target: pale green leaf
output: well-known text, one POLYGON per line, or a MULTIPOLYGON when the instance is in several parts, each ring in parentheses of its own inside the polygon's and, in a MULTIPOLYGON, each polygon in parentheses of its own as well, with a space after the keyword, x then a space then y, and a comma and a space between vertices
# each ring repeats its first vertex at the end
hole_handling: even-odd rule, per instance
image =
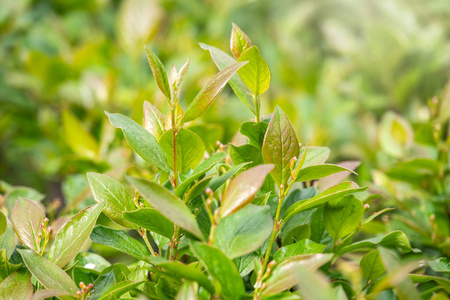
POLYGON ((39 249, 39 245, 37 239, 38 232, 42 234, 41 229, 41 225, 44 221, 45 215, 41 208, 33 202, 29 200, 19 197, 11 215, 11 222, 16 233, 19 239, 23 244, 32 249, 37 251, 39 249))
POLYGON ((267 63, 261 55, 259 50, 257 46, 252 46, 245 50, 240 56, 238 60, 240 62, 244 62, 248 61, 248 63, 239 70, 238 73, 242 80, 252 92, 255 95, 261 95, 267 91, 270 85, 271 75, 269 67, 267 63))
POLYGON ((170 100, 171 100, 171 93, 170 86, 169 84, 167 75, 163 65, 157 56, 150 50, 146 47, 145 48, 145 49, 147 53, 148 60, 154 76, 157 84, 162 93, 170 100))

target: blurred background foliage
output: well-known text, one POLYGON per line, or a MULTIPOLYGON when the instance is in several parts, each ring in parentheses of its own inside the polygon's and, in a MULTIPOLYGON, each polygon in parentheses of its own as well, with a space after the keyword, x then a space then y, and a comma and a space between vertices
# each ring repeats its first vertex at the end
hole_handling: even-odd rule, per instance
MULTIPOLYGON (((417 155, 442 162, 441 156, 448 155, 448 145, 438 142, 449 132, 442 129, 436 134, 436 122, 448 126, 448 117, 435 122, 437 113, 427 106, 433 96, 442 96, 446 81, 450 78, 450 7, 447 0, 403 0, 383 1, 321 0, 249 1, 237 0, 211 1, 189 0, 46 0, 0 0, 0 179, 13 185, 31 186, 46 195, 49 202, 54 198, 64 199, 67 203, 80 201, 89 195, 85 171, 105 172, 116 178, 136 168, 146 171, 147 165, 132 154, 121 134, 110 125, 103 111, 120 112, 141 123, 143 101, 147 100, 167 114, 168 108, 152 77, 143 45, 147 45, 159 56, 168 70, 173 62, 179 69, 189 57, 191 62, 181 98, 184 109, 217 70, 209 54, 198 46, 199 41, 229 52, 231 22, 238 24, 261 50, 271 69, 273 79, 270 91, 262 96, 262 114, 269 114, 277 104, 287 112, 303 144, 331 147, 334 156, 330 161, 362 160, 358 180, 366 183, 375 179, 380 189, 394 199, 399 195, 389 179, 391 167, 417 155)), ((216 142, 229 143, 242 122, 251 118, 251 114, 227 86, 202 120, 190 126, 204 139, 208 150, 216 147, 216 142)), ((450 192, 445 186, 447 178, 427 192, 444 201, 440 211, 445 214, 445 200, 450 192)), ((438 170, 448 168, 448 158, 438 170)))

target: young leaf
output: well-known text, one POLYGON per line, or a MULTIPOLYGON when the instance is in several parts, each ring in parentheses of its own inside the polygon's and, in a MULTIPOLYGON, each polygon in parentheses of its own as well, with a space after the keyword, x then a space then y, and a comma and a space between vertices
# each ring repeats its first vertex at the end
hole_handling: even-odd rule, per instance
POLYGON ((181 197, 191 184, 197 179, 209 170, 218 163, 222 161, 226 158, 226 154, 224 152, 220 152, 211 156, 207 159, 200 163, 195 169, 190 177, 186 179, 179 185, 175 191, 175 195, 179 197, 181 197))
POLYGON ((216 279, 219 284, 221 289, 215 293, 222 296, 226 299, 238 299, 245 294, 244 284, 232 261, 220 250, 213 246, 197 242, 193 242, 190 246, 192 251, 194 254, 206 268, 213 278, 216 279))
POLYGON ((127 234, 123 231, 110 228, 101 225, 97 225, 92 231, 90 238, 96 243, 108 246, 118 250, 134 257, 140 260, 143 260, 151 263, 148 257, 149 254, 147 248, 141 243, 127 234))
POLYGON ((220 215, 223 217, 227 216, 237 211, 252 201, 252 200, 262 185, 267 174, 273 169, 273 165, 260 165, 243 172, 231 181, 227 189, 224 193, 221 202, 220 215))
POLYGON ((265 122, 257 122, 259 123, 251 122, 246 122, 241 125, 240 129, 240 133, 248 137, 249 139, 249 144, 256 147, 261 150, 263 145, 265 135, 269 124, 265 122))
POLYGON ((157 233, 168 238, 172 238, 174 233, 174 227, 173 223, 166 218, 156 210, 152 208, 142 208, 137 210, 129 212, 124 212, 123 217, 124 219, 137 225, 138 226, 150 231, 157 233))
POLYGON ((257 46, 252 46, 241 54, 238 60, 239 62, 243 62, 248 61, 248 63, 239 70, 238 73, 242 80, 252 92, 254 96, 255 95, 261 95, 267 91, 270 85, 271 77, 270 70, 267 63, 261 55, 259 50, 257 46))
POLYGON ((297 283, 297 277, 296 270, 302 266, 306 268, 310 271, 316 270, 331 259, 332 254, 310 254, 308 255, 300 255, 287 258, 276 265, 273 269, 268 279, 264 282, 266 287, 262 291, 262 296, 267 296, 273 294, 278 293, 291 288, 297 283))
POLYGON ((37 251, 39 248, 37 237, 38 234, 41 230, 41 225, 44 221, 45 215, 41 208, 33 202, 29 200, 19 197, 17 202, 12 212, 11 217, 11 221, 15 231, 18 237, 23 244, 32 249, 37 251))
POLYGON ((299 143, 291 123, 283 111, 277 106, 268 127, 262 148, 262 154, 265 164, 274 164, 275 168, 271 172, 272 177, 279 187, 282 183, 285 187, 290 175, 290 162, 293 157, 299 157, 300 149, 299 143))
POLYGON ((125 227, 134 228, 132 224, 123 219, 123 211, 131 211, 136 209, 136 207, 131 196, 122 184, 111 177, 97 173, 89 172, 87 176, 94 198, 97 203, 105 203, 103 211, 111 220, 125 227))
POLYGON ((180 72, 177 72, 173 64, 172 69, 172 74, 171 78, 173 90, 174 92, 179 93, 182 83, 183 83, 188 70, 189 68, 190 60, 188 57, 188 59, 184 65, 183 65, 179 71, 180 72))
POLYGON ((236 63, 227 67, 215 75, 197 95, 191 103, 189 107, 186 111, 182 121, 184 123, 191 121, 197 118, 201 115, 207 110, 214 100, 222 90, 230 79, 236 72, 240 68, 246 63, 240 62, 241 63, 236 63))
POLYGON ((335 241, 353 232, 360 224, 364 211, 363 205, 361 201, 352 195, 348 195, 337 201, 328 202, 325 206, 323 212, 323 223, 325 228, 335 241))
POLYGON ((197 300, 198 298, 198 284, 195 282, 185 281, 181 288, 180 289, 176 297, 176 300, 197 300))
POLYGON ((352 182, 344 182, 330 188, 323 192, 309 199, 303 201, 297 202, 288 209, 285 214, 284 223, 295 215, 301 212, 318 206, 328 202, 339 198, 347 195, 362 191, 366 189, 366 187, 360 188, 356 183, 352 182))
POLYGON ((319 165, 325 163, 328 158, 330 153, 330 149, 327 147, 322 147, 310 146, 306 148, 302 148, 300 149, 299 158, 300 156, 301 158, 306 150, 306 154, 304 163, 302 167, 302 168, 306 168, 310 166, 317 165, 319 165))
MULTIPOLYGON (((199 163, 202 159, 205 151, 205 147, 203 142, 201 138, 196 134, 189 130, 183 128, 176 134, 177 150, 177 167, 179 171, 183 174, 187 173, 190 169, 194 169, 199 163)), ((167 157, 168 166, 173 169, 173 143, 172 130, 169 130, 161 137, 160 142, 161 147, 164 151, 167 157)))
POLYGON ((154 76, 157 84, 162 93, 170 100, 171 100, 171 93, 170 86, 169 84, 167 75, 163 65, 157 56, 150 50, 146 47, 145 47, 147 54, 148 60, 154 76))
POLYGON ((174 113, 175 117, 175 128, 181 128, 182 122, 182 120, 184 116, 184 111, 179 103, 177 105, 176 103, 174 110, 170 110, 167 115, 165 121, 165 129, 168 130, 172 129, 173 126, 172 121, 172 113, 174 113))
POLYGON ((0 209, 0 235, 1 235, 6 231, 7 225, 7 218, 5 214, 0 209))
POLYGON ((293 256, 308 254, 314 254, 321 253, 325 250, 326 246, 314 242, 308 239, 302 239, 296 243, 286 246, 280 248, 275 254, 273 259, 277 262, 279 262, 285 258, 293 256))
POLYGON ((97 142, 89 132, 85 129, 81 123, 72 113, 65 109, 62 113, 62 127, 65 141, 69 146, 76 154, 86 158, 95 159, 97 156, 99 151, 99 147, 97 142))
MULTIPOLYGON (((249 89, 242 80, 237 74, 234 74, 229 81, 229 82, 233 90, 240 100, 255 114, 256 112, 254 100, 249 89)), ((215 63, 219 69, 222 70, 236 62, 231 56, 221 50, 211 46, 199 42, 200 47, 205 50, 209 51, 215 63)))
MULTIPOLYGON (((5 250, 6 252, 7 259, 9 259, 14 251, 15 249, 15 243, 16 235, 14 231, 13 227, 10 221, 6 218, 6 228, 4 233, 0 235, 0 249, 5 250)), ((4 214, 2 210, 0 210, 0 214, 4 214)))
POLYGON ((163 187, 153 182, 138 178, 132 177, 127 177, 129 181, 150 204, 164 216, 177 225, 190 232, 202 240, 203 236, 194 217, 184 203, 178 198, 163 187))
POLYGON ((352 170, 338 165, 330 164, 322 164, 320 165, 314 165, 303 168, 299 171, 296 177, 295 181, 300 182, 304 181, 308 181, 322 178, 330 175, 333 174, 345 171, 350 172, 354 174, 357 174, 352 170))
POLYGON ((377 279, 384 274, 384 273, 386 269, 381 258, 379 253, 377 249, 376 249, 372 251, 363 256, 360 263, 360 268, 363 275, 367 280, 369 280, 373 281, 377 279))
POLYGON ((222 250, 228 257, 232 259, 252 252, 259 248, 272 232, 273 222, 269 207, 265 206, 259 206, 250 204, 239 211, 227 217, 221 219, 216 228, 216 231, 214 237, 214 245, 222 249, 222 250))
POLYGON ((385 235, 385 236, 373 238, 356 242, 342 248, 338 251, 337 255, 342 255, 357 249, 368 248, 372 249, 378 247, 376 246, 381 246, 389 248, 395 248, 399 249, 403 253, 407 253, 413 251, 407 237, 403 232, 399 231, 394 231, 385 235))
POLYGON ((33 286, 31 282, 31 274, 27 270, 23 269, 10 274, 7 278, 0 282, 0 299, 13 299, 30 300, 33 295, 33 286))
POLYGON ((144 128, 150 132, 156 139, 158 139, 162 136, 165 131, 165 122, 163 114, 154 106, 150 103, 148 101, 144 101, 144 128))
POLYGON ((58 231, 49 252, 49 260, 59 267, 65 266, 70 260, 76 256, 88 239, 99 215, 101 213, 105 203, 100 203, 88 207, 70 218, 58 231))
POLYGON ((19 249, 17 250, 21 255, 28 269, 33 275, 42 285, 48 289, 54 289, 66 292, 71 295, 76 295, 78 288, 69 276, 62 269, 43 257, 31 250, 19 249))
POLYGON ((230 44, 231 51, 237 60, 240 56, 244 51, 252 46, 252 44, 249 38, 248 37, 236 24, 232 23, 233 28, 232 29, 230 44))
POLYGON ((166 162, 166 157, 158 142, 154 136, 137 123, 129 118, 123 115, 115 113, 113 114, 105 112, 108 116, 112 125, 123 130, 124 135, 130 145, 144 160, 160 169, 161 171, 170 172, 166 162))

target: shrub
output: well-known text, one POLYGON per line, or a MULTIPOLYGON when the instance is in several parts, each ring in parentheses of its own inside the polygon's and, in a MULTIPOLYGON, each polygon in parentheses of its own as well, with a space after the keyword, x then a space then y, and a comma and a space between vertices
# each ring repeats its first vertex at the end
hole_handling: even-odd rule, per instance
MULTIPOLYGON (((153 167, 139 176, 127 176, 127 180, 136 191, 130 194, 128 187, 111 177, 96 173, 86 174, 96 203, 71 216, 63 225, 53 222, 51 226, 38 202, 18 196, 17 188, 5 186, 4 208, 10 208, 17 199, 13 208, 0 215, 2 253, 0 294, 17 299, 42 299, 50 297, 92 299, 130 299, 138 297, 153 299, 298 299, 325 299, 376 298, 379 294, 389 298, 420 299, 419 293, 411 282, 433 282, 424 293, 428 296, 449 288, 449 281, 443 277, 409 273, 417 269, 426 270, 417 260, 404 264, 399 255, 413 251, 405 234, 397 231, 367 239, 360 234, 361 227, 370 223, 386 210, 365 217, 370 198, 363 188, 351 181, 340 182, 343 176, 329 177, 334 174, 346 175, 356 172, 343 166, 326 163, 330 150, 325 147, 301 146, 294 129, 285 113, 278 106, 269 118, 260 118, 260 97, 269 87, 271 79, 270 70, 259 50, 235 24, 230 42, 233 57, 220 50, 202 43, 201 48, 209 51, 220 70, 197 95, 185 111, 179 104, 179 92, 189 67, 189 61, 178 71, 173 67, 169 78, 160 61, 152 51, 147 50, 150 65, 158 86, 167 99, 170 109, 166 116, 148 102, 144 103, 144 127, 123 115, 107 112, 111 124, 122 131, 131 148, 153 167), (246 143, 226 146, 219 143, 216 151, 206 151, 201 137, 189 129, 190 123, 204 113, 228 82, 236 94, 255 115, 255 121, 241 124, 240 132, 246 143), (93 243, 110 247, 133 258, 131 263, 110 263, 90 246, 90 238, 93 243), (96 224, 101 212, 117 224, 109 226, 96 224), (15 245, 15 236, 21 241, 15 245)), ((443 260, 432 264, 433 270, 448 272, 448 263, 443 260)))

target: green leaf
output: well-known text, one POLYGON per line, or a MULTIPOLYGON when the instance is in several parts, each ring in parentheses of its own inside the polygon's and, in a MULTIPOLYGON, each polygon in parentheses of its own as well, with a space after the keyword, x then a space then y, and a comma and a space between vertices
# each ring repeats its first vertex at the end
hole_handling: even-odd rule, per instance
MULTIPOLYGON (((177 169, 183 174, 187 173, 190 169, 194 169, 199 163, 202 159, 205 151, 205 147, 203 142, 201 138, 196 134, 189 130, 181 128, 176 136, 177 148, 177 169)), ((172 129, 163 134, 160 140, 160 144, 167 157, 168 166, 173 169, 174 165, 173 158, 173 144, 172 129)))
POLYGON ((324 163, 325 163, 328 158, 330 153, 330 149, 326 147, 307 146, 309 147, 305 148, 301 148, 300 150, 299 157, 302 157, 305 151, 306 151, 306 155, 304 163, 302 167, 302 168, 306 168, 310 166, 316 165, 320 165, 324 163))
POLYGON ((250 272, 254 270, 254 260, 259 256, 254 252, 240 257, 239 257, 233 260, 241 277, 243 277, 247 276, 250 272))
POLYGON ((33 286, 31 282, 31 274, 24 269, 10 274, 7 278, 0 282, 0 299, 11 299, 30 300, 33 295, 33 286))
POLYGON ((442 286, 447 293, 450 293, 450 280, 446 278, 436 276, 424 275, 415 274, 411 274, 409 275, 413 283, 423 283, 431 281, 434 281, 441 286, 442 286))
POLYGON ((280 248, 275 254, 273 259, 277 262, 279 262, 285 258, 293 256, 308 254, 314 254, 321 253, 325 250, 326 246, 314 242, 308 239, 302 239, 296 243, 286 246, 280 248))
POLYGON ((206 268, 211 275, 219 284, 221 289, 215 294, 223 296, 226 299, 238 299, 245 294, 244 284, 232 261, 220 250, 216 247, 198 242, 193 242, 190 247, 194 254, 206 268))
POLYGON ((88 207, 72 217, 58 230, 53 243, 50 249, 48 259, 61 268, 66 265, 71 259, 75 257, 89 238, 91 232, 95 225, 96 221, 102 210, 105 204, 104 203, 100 203, 88 207))
POLYGON ((308 300, 336 300, 347 299, 347 297, 340 298, 336 297, 334 290, 333 290, 329 280, 324 274, 319 271, 311 270, 308 268, 303 266, 299 266, 296 271, 297 285, 299 294, 301 295, 301 299, 308 300))
MULTIPOLYGON (((15 243, 16 235, 14 231, 13 227, 11 223, 8 219, 6 219, 7 225, 4 233, 0 235, 0 249, 5 250, 6 250, 6 255, 8 260, 10 258, 15 249, 15 243)), ((3 214, 3 211, 0 210, 0 213, 3 214)))
POLYGON ((330 164, 323 164, 319 165, 314 165, 306 167, 301 169, 296 176, 296 180, 294 180, 298 182, 307 181, 318 179, 337 173, 345 171, 347 171, 357 175, 354 171, 338 165, 330 164))
POLYGON ((6 249, 1 249, 0 252, 0 282, 10 275, 14 272, 21 268, 22 265, 20 264, 15 265, 10 263, 7 257, 7 254, 6 249))
POLYGON ((97 142, 89 132, 85 129, 81 123, 72 113, 67 110, 63 110, 62 115, 62 122, 63 136, 67 144, 72 150, 77 155, 91 159, 95 159, 97 156, 99 151, 99 147, 97 142))
POLYGON ((47 298, 54 299, 51 297, 60 297, 60 299, 73 299, 73 298, 69 296, 67 292, 59 290, 53 289, 47 289, 43 290, 40 290, 36 291, 33 295, 32 300, 42 300, 49 299, 47 298))
POLYGON ((200 163, 193 172, 193 173, 190 177, 186 179, 179 185, 175 191, 175 195, 179 197, 181 197, 192 183, 197 179, 208 171, 218 163, 222 161, 226 158, 226 154, 224 152, 220 152, 211 156, 207 159, 200 163))
POLYGON ((45 196, 36 190, 28 187, 24 187, 20 186, 18 187, 14 187, 8 190, 7 194, 4 197, 3 204, 6 208, 8 212, 12 212, 13 209, 16 204, 19 197, 21 197, 32 201, 38 205, 39 205, 41 200, 42 200, 46 197, 45 196))
POLYGON ((147 162, 163 171, 170 172, 170 170, 167 165, 166 157, 158 142, 154 136, 137 123, 129 118, 123 115, 115 113, 113 114, 105 112, 108 116, 112 125, 123 130, 124 135, 131 147, 147 162))
POLYGON ((393 231, 384 236, 360 241, 344 247, 338 251, 337 255, 342 255, 349 252, 359 249, 364 248, 369 248, 373 249, 377 247, 377 246, 381 246, 389 248, 395 248, 399 249, 403 253, 407 253, 412 251, 412 249, 408 240, 408 239, 404 233, 400 231, 393 231))
POLYGON ((11 222, 18 237, 23 244, 32 249, 38 251, 39 245, 37 240, 37 236, 40 231, 41 233, 41 225, 44 221, 45 215, 41 208, 33 202, 29 200, 19 197, 11 215, 11 222))
POLYGON ((110 299, 117 299, 122 295, 129 291, 134 289, 144 283, 144 281, 136 282, 128 280, 126 280, 117 283, 106 291, 99 299, 99 300, 110 299))
POLYGON ((89 300, 97 300, 108 290, 113 286, 115 285, 116 281, 113 270, 112 269, 109 273, 100 275, 94 282, 93 284, 94 286, 90 294, 89 300))
POLYGON ((136 209, 136 207, 131 196, 126 189, 121 183, 110 177, 105 175, 91 172, 88 172, 87 176, 94 198, 97 203, 105 203, 103 211, 109 218, 118 224, 126 227, 133 228, 133 225, 123 219, 123 211, 131 211, 136 209))
POLYGON ((261 95, 267 91, 270 85, 271 75, 269 67, 267 63, 261 55, 259 50, 257 46, 252 46, 245 50, 240 56, 238 60, 239 62, 243 62, 248 61, 248 63, 239 70, 238 73, 242 80, 252 92, 254 96, 255 95, 261 95))
POLYGON ((100 225, 94 227, 90 236, 94 243, 96 243, 108 246, 118 250, 134 257, 140 260, 143 260, 152 263, 149 258, 149 253, 147 249, 144 245, 121 230, 117 230, 100 225))
MULTIPOLYGON (((238 75, 237 73, 230 78, 229 83, 233 90, 240 100, 255 114, 256 110, 254 100, 249 89, 238 75)), ((211 46, 199 42, 200 47, 205 50, 209 51, 213 59, 219 70, 223 70, 227 67, 236 63, 236 60, 226 53, 221 50, 211 46)))
POLYGON ((148 60, 154 76, 157 84, 162 93, 170 100, 171 100, 171 93, 170 86, 169 84, 167 75, 163 65, 157 56, 150 50, 146 47, 145 48, 145 49, 147 53, 148 60))
POLYGON ((185 204, 178 198, 166 189, 158 184, 142 179, 134 177, 127 177, 129 181, 139 192, 141 196, 145 199, 157 210, 164 216, 175 224, 190 232, 202 240, 203 236, 199 228, 195 218, 185 204))
POLYGON ((190 60, 190 58, 188 58, 185 64, 180 68, 179 72, 177 72, 175 67, 173 64, 172 67, 171 80, 173 89, 172 89, 174 94, 175 93, 179 94, 182 84, 183 83, 189 68, 190 60))
POLYGON ((71 295, 76 295, 78 288, 69 276, 62 269, 43 257, 31 250, 18 249, 18 251, 21 255, 28 269, 39 282, 48 289, 54 289, 66 292, 71 295))
POLYGON ((179 291, 176 297, 176 300, 197 300, 198 298, 198 284, 195 282, 186 281, 182 286, 179 291))
POLYGON ((367 280, 369 280, 373 281, 377 279, 383 275, 386 270, 386 269, 380 256, 379 251, 376 249, 372 251, 363 256, 360 263, 360 268, 363 275, 367 280))
POLYGON ((124 219, 136 224, 136 225, 152 232, 154 232, 171 239, 174 233, 174 224, 156 210, 152 208, 142 208, 137 210, 129 212, 124 212, 123 217, 124 219))
POLYGON ((156 139, 158 139, 162 136, 165 131, 165 120, 163 115, 157 108, 147 101, 144 101, 144 109, 143 107, 144 115, 144 128, 150 132, 156 139))
POLYGON ((234 75, 239 68, 240 68, 247 63, 238 62, 240 63, 235 63, 227 67, 215 75, 204 87, 197 95, 191 103, 189 107, 186 111, 182 121, 184 123, 191 121, 197 118, 201 115, 207 110, 214 100, 223 89, 232 76, 234 75))
POLYGON ((450 273, 450 264, 447 258, 445 257, 441 257, 441 258, 431 261, 428 262, 432 270, 436 272, 449 273, 450 273))
POLYGON ((239 211, 227 217, 220 219, 215 232, 213 244, 221 249, 228 257, 232 259, 252 252, 259 248, 272 232, 273 222, 269 207, 265 206, 259 206, 250 204, 239 211))
POLYGON ((254 197, 264 182, 264 180, 268 173, 273 169, 273 165, 260 165, 243 172, 233 179, 224 193, 222 197, 220 211, 221 218, 234 213, 252 201, 254 197))
POLYGON ((314 208, 318 206, 328 202, 345 196, 351 194, 362 191, 366 189, 366 187, 360 188, 356 183, 352 182, 344 182, 332 187, 317 195, 312 198, 302 201, 297 202, 292 205, 287 210, 285 214, 284 223, 295 215, 303 211, 314 208))
POLYGON ((408 147, 412 144, 413 140, 413 130, 410 125, 408 121, 401 116, 389 111, 383 115, 383 116, 379 126, 378 136, 380 145, 383 151, 392 156, 397 157, 401 157, 405 152, 408 147))
POLYGON ((251 122, 246 122, 241 125, 240 129, 240 133, 248 137, 249 139, 249 144, 258 148, 258 149, 262 149, 263 144, 265 135, 269 124, 265 122, 257 122, 259 123, 251 122))
POLYGON ((165 274, 169 274, 172 277, 197 282, 204 288, 211 293, 214 294, 214 287, 211 282, 205 274, 198 268, 193 265, 186 265, 180 262, 176 261, 172 261, 160 260, 162 261, 155 264, 164 270, 165 274))
POLYGON ((244 163, 234 166, 230 169, 224 173, 216 179, 211 182, 210 187, 213 191, 215 191, 223 185, 226 181, 232 177, 237 173, 243 168, 250 163, 244 163))
POLYGON ((336 201, 328 202, 325 206, 323 212, 323 223, 325 228, 335 241, 353 232, 359 226, 364 213, 363 203, 358 199, 352 195, 348 195, 336 201))
POLYGON ((231 51, 237 60, 239 58, 243 52, 252 46, 252 44, 249 38, 248 37, 236 24, 232 23, 233 28, 232 29, 230 44, 231 51))
POLYGON ((275 169, 272 170, 271 175, 279 187, 282 183, 285 187, 290 175, 290 162, 293 157, 299 157, 300 147, 294 130, 289 120, 283 111, 277 106, 268 127, 264 140, 262 150, 262 154, 265 164, 275 164, 275 169))
POLYGON ((264 164, 264 162, 261 154, 261 150, 251 145, 248 144, 237 147, 233 145, 230 145, 229 150, 230 156, 232 161, 234 165, 238 165, 247 162, 251 162, 246 168, 253 167, 257 165, 264 164))
POLYGON ((5 214, 0 209, 0 235, 1 235, 6 231, 7 225, 7 218, 5 214))
POLYGON ((276 264, 267 280, 264 282, 266 286, 262 291, 262 295, 266 296, 278 293, 292 288, 297 282, 297 275, 296 270, 300 267, 304 267, 311 271, 315 270, 327 262, 332 259, 332 254, 309 254, 305 255, 301 255, 289 257, 276 264))
POLYGON ((210 175, 210 176, 204 178, 195 183, 187 193, 186 192, 185 199, 185 203, 190 206, 191 201, 195 200, 196 199, 200 196, 201 196, 208 186, 214 175, 210 175))

